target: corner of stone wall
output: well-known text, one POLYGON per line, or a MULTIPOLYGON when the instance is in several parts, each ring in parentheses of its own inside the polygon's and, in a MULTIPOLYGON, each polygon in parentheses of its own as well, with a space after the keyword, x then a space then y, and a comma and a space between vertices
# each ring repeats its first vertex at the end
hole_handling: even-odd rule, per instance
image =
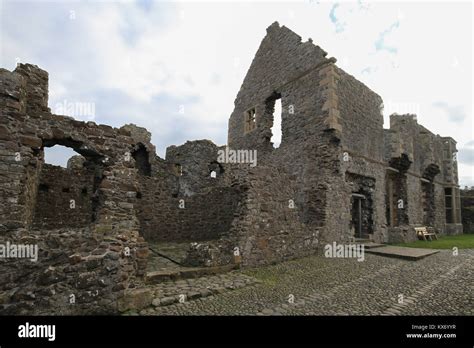
POLYGON ((327 64, 319 70, 319 74, 322 78, 319 84, 319 89, 321 94, 325 99, 322 109, 327 115, 324 121, 327 130, 331 131, 335 131, 336 136, 340 137, 342 130, 342 126, 340 120, 340 113, 338 109, 337 83, 341 76, 336 72, 336 68, 335 64, 336 60, 335 58, 330 58, 327 64))

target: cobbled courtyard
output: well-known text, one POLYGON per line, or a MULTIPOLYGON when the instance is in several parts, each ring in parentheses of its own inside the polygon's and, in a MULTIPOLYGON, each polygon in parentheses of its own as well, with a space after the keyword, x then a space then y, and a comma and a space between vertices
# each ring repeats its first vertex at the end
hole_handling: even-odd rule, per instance
POLYGON ((322 254, 260 268, 235 271, 225 274, 158 284, 154 288, 160 296, 154 301, 152 306, 141 311, 127 314, 138 315, 474 315, 474 249, 459 250, 459 255, 455 256, 448 250, 443 250, 436 254, 418 261, 410 261, 367 254, 364 261, 360 262, 355 259, 347 259, 325 258, 322 254))

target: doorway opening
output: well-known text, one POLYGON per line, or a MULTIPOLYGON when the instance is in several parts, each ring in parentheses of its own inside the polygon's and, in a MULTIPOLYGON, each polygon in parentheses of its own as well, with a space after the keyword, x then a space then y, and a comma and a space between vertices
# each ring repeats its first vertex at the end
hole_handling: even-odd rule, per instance
POLYGON ((356 238, 365 239, 369 238, 369 224, 368 226, 369 219, 367 216, 367 200, 365 196, 361 194, 353 193, 352 196, 351 221, 351 225, 354 232, 354 237, 356 238))

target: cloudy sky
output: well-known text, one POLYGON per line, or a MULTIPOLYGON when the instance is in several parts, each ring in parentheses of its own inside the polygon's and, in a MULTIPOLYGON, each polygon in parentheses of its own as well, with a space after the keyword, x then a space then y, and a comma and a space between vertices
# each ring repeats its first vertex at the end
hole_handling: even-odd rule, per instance
MULTIPOLYGON (((337 3, 313 0, 285 2, 213 2, 132 0, 118 1, 103 0, 99 1, 58 0, 50 1, 0 0, 0 66, 13 71, 18 61, 32 63, 48 71, 50 78, 50 106, 53 112, 115 126, 131 123, 143 126, 152 132, 158 154, 163 157, 167 146, 195 139, 209 139, 218 144, 226 144, 228 119, 233 109, 233 101, 267 27, 275 21, 292 29, 305 41, 309 38, 339 60, 338 65, 376 91, 384 100, 385 128, 391 113, 417 113, 419 122, 437 134, 453 136, 457 142, 461 185, 474 185, 474 145, 472 107, 473 11, 471 2, 341 2, 337 3)), ((49 162, 60 163, 69 153, 55 148, 47 154, 49 162)))

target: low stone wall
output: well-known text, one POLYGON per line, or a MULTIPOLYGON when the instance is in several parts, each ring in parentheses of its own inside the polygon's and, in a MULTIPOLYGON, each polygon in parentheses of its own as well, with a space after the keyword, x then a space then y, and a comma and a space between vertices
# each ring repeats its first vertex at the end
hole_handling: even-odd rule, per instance
MULTIPOLYGON (((17 315, 32 314, 37 315, 82 314, 117 314, 118 299, 122 298, 126 289, 137 287, 141 280, 148 255, 147 245, 141 237, 120 235, 115 238, 105 238, 88 229, 36 231, 19 230, 10 236, 1 238, 2 250, 9 250, 20 245, 38 247, 37 260, 30 258, 6 257, 1 259, 0 296, 0 315, 17 315)), ((31 256, 35 254, 24 254, 31 256)))

